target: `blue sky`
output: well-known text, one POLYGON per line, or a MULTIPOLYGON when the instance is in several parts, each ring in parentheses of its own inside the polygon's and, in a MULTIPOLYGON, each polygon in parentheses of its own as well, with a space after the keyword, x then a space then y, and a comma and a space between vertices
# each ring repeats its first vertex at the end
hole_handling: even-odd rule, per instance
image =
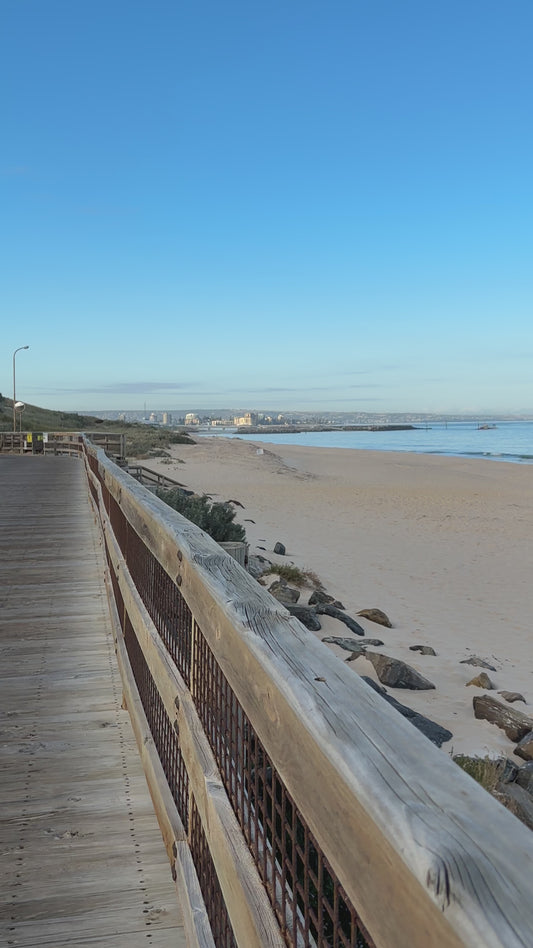
POLYGON ((522 0, 244 0, 3 0, 1 13, 0 294, 2 313, 0 392, 12 394, 12 352, 20 345, 31 347, 17 355, 17 397, 50 408, 76 409, 225 407, 360 411, 533 411, 533 64, 533 3, 522 0))

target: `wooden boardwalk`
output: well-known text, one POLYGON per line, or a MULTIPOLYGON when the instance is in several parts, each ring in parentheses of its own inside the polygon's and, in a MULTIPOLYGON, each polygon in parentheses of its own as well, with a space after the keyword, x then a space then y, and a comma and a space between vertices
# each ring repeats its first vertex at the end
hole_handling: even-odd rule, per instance
POLYGON ((184 948, 186 943, 175 887, 140 763, 127 712, 121 709, 122 689, 116 662, 105 586, 102 544, 90 503, 83 465, 79 459, 64 457, 0 456, 0 854, 0 945, 5 946, 105 946, 109 948, 184 948))

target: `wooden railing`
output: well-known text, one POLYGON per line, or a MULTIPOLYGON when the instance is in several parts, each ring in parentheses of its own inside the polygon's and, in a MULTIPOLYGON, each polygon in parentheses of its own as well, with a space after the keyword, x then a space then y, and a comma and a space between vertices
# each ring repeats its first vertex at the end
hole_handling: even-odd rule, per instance
POLYGON ((533 902, 530 889, 533 848, 532 834, 374 692, 296 620, 212 540, 113 464, 100 449, 83 443, 90 490, 101 521, 109 570, 109 589, 125 697, 185 914, 190 944, 248 948, 295 946, 404 948, 511 948, 533 944, 533 902))
POLYGON ((154 471, 144 465, 138 464, 128 466, 128 473, 145 486, 152 488, 171 489, 178 488, 189 494, 194 493, 188 489, 180 482, 162 473, 154 471))
MULTIPOLYGON (((33 454, 67 454, 78 455, 82 449, 82 435, 78 432, 34 432, 23 431, 19 432, 0 432, 0 453, 33 454)), ((102 447, 107 454, 119 463, 124 462, 125 448, 125 434, 118 432, 101 432, 86 433, 88 437, 94 445, 102 447)))

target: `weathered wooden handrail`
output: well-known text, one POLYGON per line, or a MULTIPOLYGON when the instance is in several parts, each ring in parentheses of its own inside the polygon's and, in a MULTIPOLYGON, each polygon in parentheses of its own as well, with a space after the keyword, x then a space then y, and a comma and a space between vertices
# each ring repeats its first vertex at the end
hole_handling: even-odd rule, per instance
POLYGON ((198 893, 202 891, 216 944, 263 948, 272 945, 375 945, 379 948, 529 947, 533 938, 533 907, 530 893, 533 841, 529 831, 402 718, 270 596, 211 539, 119 469, 100 450, 84 444, 90 486, 102 523, 118 624, 117 645, 126 691, 173 870, 190 895, 189 930, 196 944, 210 943, 198 893))

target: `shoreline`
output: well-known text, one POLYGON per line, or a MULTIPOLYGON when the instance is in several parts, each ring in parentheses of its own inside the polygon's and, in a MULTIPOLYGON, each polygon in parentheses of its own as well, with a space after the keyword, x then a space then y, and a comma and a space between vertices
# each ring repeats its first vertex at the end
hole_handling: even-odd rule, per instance
MULTIPOLYGON (((388 694, 452 731, 453 738, 442 746, 443 752, 511 757, 514 746, 497 726, 473 718, 472 697, 486 693, 505 703, 497 691, 520 691, 527 702, 509 706, 533 716, 533 667, 530 641, 531 581, 533 558, 530 523, 533 510, 533 483, 528 465, 494 465, 456 456, 440 456, 391 451, 283 445, 218 436, 200 439, 195 445, 172 445, 170 462, 158 458, 142 463, 217 501, 237 499, 236 520, 245 526, 251 553, 317 573, 326 588, 363 627, 367 638, 381 638, 385 644, 376 650, 406 662, 435 684, 435 691, 416 691, 387 687, 388 694), (489 674, 495 686, 494 692, 465 685, 483 669, 460 663, 472 655, 479 655, 497 669, 489 674), (355 615, 358 610, 378 607, 390 617, 394 628, 389 629, 355 615), (429 657, 409 650, 412 645, 430 645, 438 655, 429 657), (276 555, 271 551, 278 540, 286 545, 287 556, 276 555)), ((322 631, 308 635, 352 637, 343 623, 321 615, 322 631)), ((362 656, 350 665, 354 671, 378 680, 370 661, 362 656)), ((335 645, 328 645, 343 662, 350 654, 335 645)), ((305 604, 312 589, 302 591, 299 604, 305 604)))

